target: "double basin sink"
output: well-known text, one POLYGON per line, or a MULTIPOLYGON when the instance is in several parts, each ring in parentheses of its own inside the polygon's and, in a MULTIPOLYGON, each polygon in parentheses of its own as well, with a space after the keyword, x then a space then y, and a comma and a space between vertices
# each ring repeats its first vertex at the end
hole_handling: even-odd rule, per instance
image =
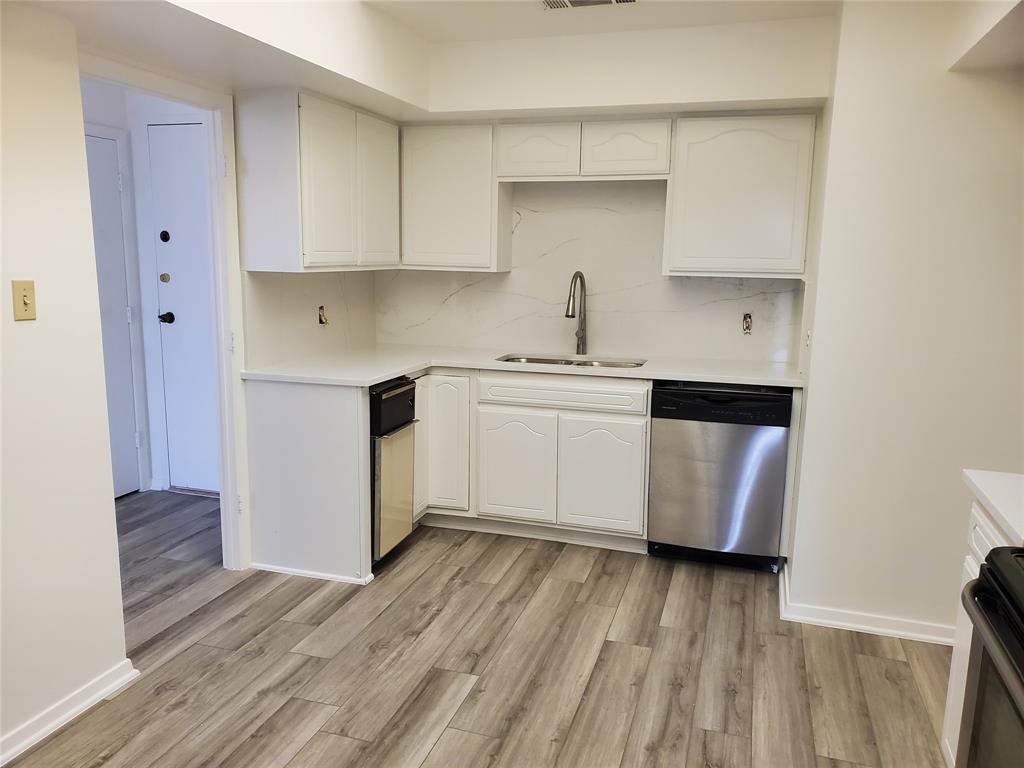
POLYGON ((526 354, 519 353, 514 353, 500 356, 496 361, 513 363, 570 366, 621 368, 638 368, 645 364, 647 360, 608 358, 601 359, 582 357, 566 357, 526 354))

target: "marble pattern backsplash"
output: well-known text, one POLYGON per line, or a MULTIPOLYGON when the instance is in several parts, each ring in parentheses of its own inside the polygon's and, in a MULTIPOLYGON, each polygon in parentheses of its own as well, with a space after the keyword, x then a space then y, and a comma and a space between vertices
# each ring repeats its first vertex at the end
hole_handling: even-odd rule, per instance
POLYGON ((625 356, 668 356, 707 359, 788 361, 796 359, 802 304, 802 283, 789 279, 696 278, 662 277, 661 268, 665 199, 665 181, 617 181, 613 182, 549 182, 517 184, 514 196, 513 262, 517 266, 508 273, 488 274, 451 272, 395 271, 374 275, 376 342, 487 347, 526 352, 561 353, 574 352, 576 320, 564 317, 570 277, 577 268, 585 272, 587 283, 589 353, 625 356), (746 311, 753 315, 753 333, 744 336, 741 318, 746 311))

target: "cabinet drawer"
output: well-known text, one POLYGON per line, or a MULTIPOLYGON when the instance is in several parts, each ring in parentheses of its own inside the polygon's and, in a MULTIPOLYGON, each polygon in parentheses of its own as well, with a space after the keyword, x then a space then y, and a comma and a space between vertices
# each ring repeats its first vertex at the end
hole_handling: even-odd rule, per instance
POLYGON ((498 378, 479 377, 479 402, 486 402, 566 409, 638 414, 646 414, 650 383, 645 381, 625 383, 616 381, 600 380, 581 381, 581 377, 572 377, 541 374, 536 375, 525 374, 515 377, 510 376, 498 378))
POLYGON ((580 170, 580 123, 555 123, 551 124, 515 125, 502 125, 498 127, 497 144, 497 175, 505 177, 534 176, 577 175, 580 170))
POLYGON ((972 507, 968 540, 970 553, 978 563, 982 563, 991 549, 1000 546, 1006 546, 1010 543, 1003 538, 989 521, 983 508, 975 503, 972 507))
POLYGON ((581 171, 582 175, 623 174, 660 174, 669 172, 671 120, 666 119, 620 122, 588 122, 583 124, 581 171))

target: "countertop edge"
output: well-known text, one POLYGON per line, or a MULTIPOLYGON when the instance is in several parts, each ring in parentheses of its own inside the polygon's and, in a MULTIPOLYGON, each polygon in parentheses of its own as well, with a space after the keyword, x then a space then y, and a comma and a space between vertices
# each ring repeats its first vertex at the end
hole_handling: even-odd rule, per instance
MULTIPOLYGON (((1013 473, 996 472, 989 470, 964 469, 962 474, 965 482, 972 492, 990 514, 1005 534, 1017 544, 1024 542, 1024 530, 1020 530, 1007 513, 1006 507, 1007 499, 998 499, 991 491, 989 480, 995 475, 1005 475, 1007 480, 1015 477, 1024 486, 1024 476, 1013 473)), ((1018 504, 1024 507, 1024 496, 1016 500, 1018 504)), ((1024 519, 1024 514, 1018 509, 1018 518, 1024 519)))

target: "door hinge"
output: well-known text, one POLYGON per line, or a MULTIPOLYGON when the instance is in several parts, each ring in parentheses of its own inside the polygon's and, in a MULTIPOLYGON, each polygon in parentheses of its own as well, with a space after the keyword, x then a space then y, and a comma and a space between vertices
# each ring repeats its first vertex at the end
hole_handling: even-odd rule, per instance
POLYGON ((243 501, 241 495, 236 495, 236 505, 238 514, 242 514, 243 510, 243 501))
POLYGON ((123 180, 122 175, 119 171, 117 174, 117 181, 119 192, 124 192, 123 185, 123 180))
POLYGON ((133 315, 131 306, 127 304, 126 309, 126 315, 127 323, 130 324, 133 322, 133 315))
POLYGON ((228 342, 226 346, 227 351, 234 353, 235 349, 235 336, 234 332, 230 332, 229 335, 228 342))
POLYGON ((135 431, 134 436, 135 447, 138 449, 141 448, 141 434, 139 431, 135 431))
POLYGON ((223 178, 228 178, 228 167, 226 154, 222 153, 220 157, 222 169, 222 174, 223 178))

